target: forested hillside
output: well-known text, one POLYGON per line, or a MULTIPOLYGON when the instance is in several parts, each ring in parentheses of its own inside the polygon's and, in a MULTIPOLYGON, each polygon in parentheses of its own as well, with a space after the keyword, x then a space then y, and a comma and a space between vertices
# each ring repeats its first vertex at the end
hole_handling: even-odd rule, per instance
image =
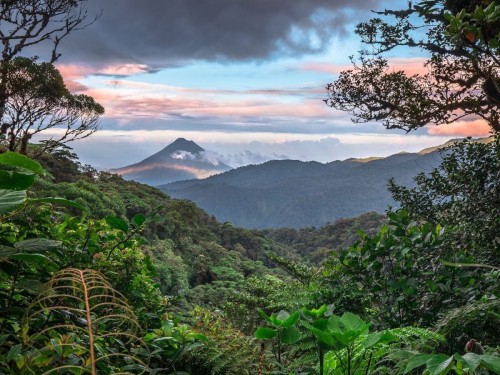
POLYGON ((441 158, 437 150, 427 153, 403 153, 384 158, 367 161, 348 160, 326 163, 279 160, 239 168, 201 180, 180 181, 158 187, 163 191, 175 198, 191 200, 221 221, 229 221, 238 226, 249 228, 277 228, 282 227, 299 228, 309 226, 321 226, 339 219, 357 216, 369 211, 384 212, 389 205, 396 205, 387 189, 388 180, 394 178, 398 183, 409 186, 413 186, 413 177, 420 172, 428 172, 439 164, 441 158))

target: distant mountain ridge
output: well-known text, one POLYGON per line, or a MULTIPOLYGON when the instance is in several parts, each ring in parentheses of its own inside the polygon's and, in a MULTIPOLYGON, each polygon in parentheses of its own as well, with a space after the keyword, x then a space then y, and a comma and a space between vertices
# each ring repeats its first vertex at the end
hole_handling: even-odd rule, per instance
POLYGON ((412 186, 414 177, 421 172, 428 172, 439 165, 441 158, 440 153, 433 148, 417 153, 402 153, 383 158, 351 159, 323 164, 318 162, 305 162, 294 160, 276 160, 257 165, 241 167, 203 180, 178 182, 160 186, 161 190, 175 198, 190 199, 210 214, 215 215, 219 221, 229 221, 238 226, 257 229, 285 227, 296 228, 315 226, 321 226, 341 218, 353 217, 369 211, 384 212, 389 205, 396 205, 387 189, 387 181, 394 177, 397 183, 412 186))
POLYGON ((153 186, 183 180, 205 178, 217 173, 220 173, 231 169, 231 167, 218 160, 216 157, 208 153, 201 147, 194 142, 183 138, 179 138, 160 151, 150 156, 138 163, 111 170, 111 172, 122 175, 126 179, 148 184, 153 186))

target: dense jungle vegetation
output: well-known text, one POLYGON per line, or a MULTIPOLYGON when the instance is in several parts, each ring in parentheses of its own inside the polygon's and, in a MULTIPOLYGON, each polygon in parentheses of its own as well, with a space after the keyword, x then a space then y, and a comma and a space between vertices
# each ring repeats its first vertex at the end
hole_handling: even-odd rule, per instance
MULTIPOLYGON (((190 202, 171 199, 158 190, 81 164, 64 142, 91 134, 103 109, 92 98, 73 96, 66 89, 52 63, 58 58, 55 48, 50 63, 39 63, 36 59, 17 58, 24 46, 48 34, 63 37, 84 21, 77 1, 57 0, 46 10, 44 1, 1 1, 0 14, 4 21, 25 22, 25 39, 3 33, 3 58, 0 71, 1 144, 0 163, 0 374, 367 374, 500 374, 500 139, 495 132, 488 143, 466 139, 442 150, 443 162, 431 174, 415 176, 416 187, 409 189, 389 181, 389 190, 402 208, 388 211, 386 215, 367 214, 319 228, 256 231, 237 228, 228 223, 220 223, 190 202), (31 136, 45 125, 57 126, 67 124, 67 138, 30 145, 31 136), (47 29, 47 17, 65 21, 62 28, 47 29), (46 82, 59 85, 52 91, 46 82)), ((424 1, 403 11, 386 11, 384 17, 396 16, 397 24, 392 26, 379 19, 360 25, 357 32, 369 43, 379 44, 380 52, 402 45, 427 46, 433 54, 434 73, 442 74, 445 68, 455 73, 427 85, 417 77, 379 73, 384 60, 366 60, 362 70, 345 73, 330 87, 330 105, 352 110, 353 103, 361 104, 352 115, 366 120, 376 117, 390 127, 407 126, 411 129, 430 123, 442 124, 457 118, 456 109, 485 118, 494 132, 498 130, 498 68, 500 5, 495 1, 455 1, 424 1), (395 93, 405 89, 410 100, 395 108, 394 97, 378 98, 356 89, 352 73, 364 83, 370 76, 374 84, 364 86, 367 91, 392 81, 395 93), (428 44, 410 38, 415 15, 432 25, 428 44), (449 98, 432 96, 430 91, 419 91, 417 84, 440 91, 444 85, 464 86, 449 98)))

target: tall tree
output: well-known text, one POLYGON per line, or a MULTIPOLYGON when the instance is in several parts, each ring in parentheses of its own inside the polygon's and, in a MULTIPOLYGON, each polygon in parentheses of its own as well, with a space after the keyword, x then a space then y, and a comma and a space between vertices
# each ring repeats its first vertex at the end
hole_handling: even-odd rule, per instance
POLYGON ((5 129, 4 141, 9 150, 25 153, 28 142, 34 135, 53 128, 52 142, 46 142, 44 149, 53 148, 76 139, 85 138, 99 129, 99 118, 104 112, 104 108, 87 95, 74 95, 69 92, 58 70, 50 63, 41 63, 29 58, 18 57, 7 63, 7 78, 5 87, 9 97, 5 103, 4 122, 1 129, 5 129))
POLYGON ((87 10, 87 0, 0 0, 0 40, 1 44, 0 81, 0 137, 6 136, 12 124, 6 123, 4 117, 9 96, 8 77, 12 70, 11 61, 28 48, 39 45, 48 48, 49 63, 54 63, 59 57, 58 49, 60 42, 74 30, 81 29, 94 22, 98 18, 88 19, 87 10))
POLYGON ((448 124, 464 118, 481 118, 496 132, 500 131, 500 6, 499 1, 485 0, 427 0, 414 5, 410 1, 407 9, 376 12, 378 17, 357 26, 356 32, 370 49, 362 50, 360 60, 353 69, 342 72, 336 81, 327 85, 328 97, 325 101, 331 107, 349 112, 355 122, 380 121, 389 129, 414 130, 429 124, 448 124), (382 55, 399 47, 418 48, 430 57, 425 64, 427 73, 408 76, 402 71, 390 70, 388 61, 382 55))

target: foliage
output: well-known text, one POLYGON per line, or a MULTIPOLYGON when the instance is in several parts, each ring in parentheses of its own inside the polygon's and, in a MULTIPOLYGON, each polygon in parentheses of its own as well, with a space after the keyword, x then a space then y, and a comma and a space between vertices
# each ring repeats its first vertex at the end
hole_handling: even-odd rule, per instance
POLYGON ((360 374, 390 373, 391 369, 381 362, 388 354, 398 350, 401 346, 410 347, 430 348, 444 339, 439 335, 424 329, 408 327, 369 333, 369 324, 357 316, 351 313, 345 313, 341 316, 331 315, 331 309, 324 305, 317 309, 311 309, 303 308, 300 313, 296 312, 291 315, 283 311, 276 315, 267 316, 261 312, 266 321, 274 328, 260 327, 255 332, 255 338, 266 340, 273 340, 273 352, 284 374, 287 368, 297 366, 297 362, 302 363, 301 359, 295 359, 290 356, 294 350, 288 350, 284 355, 281 351, 283 344, 296 344, 302 336, 312 335, 315 339, 314 347, 302 345, 301 357, 309 358, 311 352, 316 352, 314 364, 318 364, 317 368, 309 366, 308 373, 349 375, 360 374), (289 355, 288 361, 284 362, 280 356, 289 355))
MULTIPOLYGON (((21 151, 25 151, 25 147, 30 137, 30 133, 19 134, 21 128, 34 126, 28 122, 31 117, 34 122, 45 117, 57 117, 57 113, 44 112, 44 116, 40 117, 39 109, 41 103, 46 103, 49 98, 58 98, 54 94, 64 86, 60 77, 53 73, 58 71, 51 65, 59 58, 58 47, 62 40, 72 32, 85 27, 95 21, 98 16, 86 24, 87 13, 85 0, 61 0, 47 1, 43 0, 25 1, 14 1, 9 0, 0 2, 0 21, 3 26, 3 30, 0 39, 2 43, 2 57, 0 63, 0 140, 7 137, 10 151, 17 149, 16 143, 20 140, 22 144, 21 151), (25 50, 31 47, 53 45, 49 50, 49 64, 37 64, 32 60, 18 57, 25 54, 25 50), (22 109, 17 108, 25 118, 22 124, 12 120, 15 111, 13 106, 17 101, 13 95, 23 99, 25 103, 19 102, 22 109), (44 84, 44 80, 52 84, 48 86, 44 84), (29 94, 37 92, 34 98, 29 94), (23 95, 18 95, 24 91, 23 95)), ((65 117, 72 125, 67 127, 67 132, 74 135, 83 134, 85 129, 70 128, 79 121, 79 115, 83 118, 98 115, 104 110, 90 98, 84 95, 69 96, 65 97, 59 94, 59 98, 66 102, 67 115, 65 117)), ((52 106, 47 107, 57 111, 58 105, 52 101, 52 106)))
POLYGON ((500 131, 499 113, 500 99, 499 81, 500 21, 500 7, 497 1, 460 1, 432 0, 428 1, 410 2, 407 9, 375 12, 379 16, 357 26, 356 32, 371 49, 362 51, 359 64, 354 63, 354 69, 342 72, 336 81, 327 85, 328 97, 326 102, 329 106, 349 112, 356 122, 380 121, 389 129, 395 128, 410 131, 429 124, 449 124, 469 116, 484 120, 494 131, 500 131), (427 73, 408 75, 404 72, 389 69, 389 63, 382 55, 401 46, 418 48, 431 55, 425 64, 427 73))
POLYGON ((311 261, 314 264, 319 264, 325 259, 332 250, 346 248, 350 246, 359 239, 359 230, 370 235, 374 235, 386 221, 386 216, 374 212, 370 212, 348 219, 338 219, 332 224, 328 224, 319 228, 313 227, 308 227, 299 229, 285 228, 263 230, 264 235, 279 243, 293 248, 294 253, 299 254, 304 258, 311 261))
POLYGON ((202 375, 207 374, 213 375, 218 374, 236 374, 241 375, 260 374, 271 367, 263 355, 262 351, 252 338, 246 336, 236 329, 231 326, 220 314, 211 312, 197 307, 193 312, 195 317, 194 330, 204 335, 208 340, 203 347, 199 347, 199 350, 193 351, 190 360, 193 366, 196 364, 199 368, 194 373, 202 375))
POLYGON ((151 351, 150 356, 150 367, 158 371, 172 371, 177 375, 179 366, 189 366, 186 362, 191 353, 202 347, 204 341, 206 341, 206 337, 193 331, 190 327, 185 324, 181 324, 170 319, 164 319, 160 328, 155 329, 148 333, 144 339, 151 351))
POLYGON ((325 266, 326 272, 326 282, 337 286, 332 297, 336 305, 341 311, 349 306, 356 307, 356 312, 362 314, 370 313, 381 325, 392 327, 418 325, 428 326, 436 321, 436 314, 472 301, 480 299, 484 293, 495 287, 495 282, 476 270, 443 266, 443 260, 451 260, 457 262, 471 263, 473 258, 461 252, 449 253, 443 238, 445 231, 440 225, 422 224, 412 220, 405 211, 389 213, 389 223, 374 237, 365 236, 361 242, 344 251, 337 257, 333 256, 325 266))
POLYGON ((66 87, 59 71, 50 63, 40 63, 33 59, 18 57, 11 61, 2 63, 2 68, 5 72, 3 77, 6 81, 3 85, 8 94, 8 98, 5 102, 2 119, 3 141, 10 151, 18 151, 26 155, 28 142, 33 136, 52 128, 63 129, 62 134, 49 142, 45 143, 44 148, 53 148, 61 144, 89 136, 99 129, 99 118, 104 112, 104 108, 87 95, 72 95, 66 87))
POLYGON ((109 373, 120 370, 129 373, 145 373, 148 369, 147 364, 142 361, 148 360, 148 353, 141 339, 140 327, 132 309, 121 294, 110 285, 99 272, 92 270, 83 270, 68 268, 55 274, 27 311, 22 329, 24 354, 14 358, 20 373, 34 373, 68 371, 72 373, 109 373))
POLYGON ((423 374, 439 375, 443 375, 452 371, 458 375, 469 374, 485 374, 490 373, 481 371, 482 369, 491 371, 494 374, 500 374, 500 357, 495 355, 487 354, 478 354, 469 352, 462 356, 457 353, 451 356, 444 354, 423 354, 405 351, 393 353, 391 358, 398 361, 398 366, 400 370, 398 373, 405 374, 411 373, 415 369, 424 366, 426 370, 423 374))
POLYGON ((440 166, 427 175, 422 173, 415 177, 416 187, 410 188, 399 186, 392 181, 389 188, 394 197, 409 213, 415 220, 424 220, 431 223, 439 223, 448 228, 447 240, 450 245, 449 253, 461 251, 474 256, 477 262, 493 265, 499 265, 499 258, 500 240, 498 233, 500 222, 500 137, 489 138, 486 142, 479 142, 468 139, 464 140, 441 151, 443 159, 440 166))

